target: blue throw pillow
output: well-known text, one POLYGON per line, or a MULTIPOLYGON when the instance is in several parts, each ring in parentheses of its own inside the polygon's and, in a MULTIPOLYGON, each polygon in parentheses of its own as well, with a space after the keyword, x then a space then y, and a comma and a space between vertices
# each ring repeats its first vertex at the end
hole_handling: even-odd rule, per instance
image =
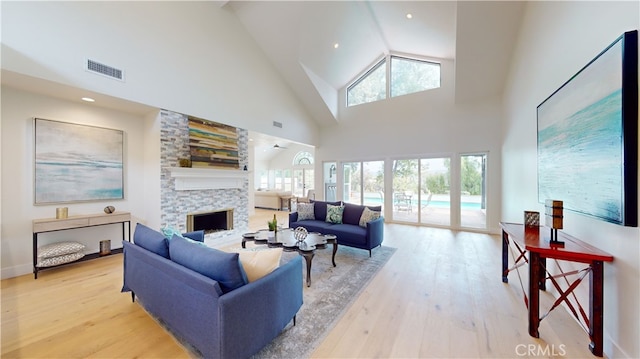
POLYGON ((169 258, 169 249, 164 235, 163 234, 144 225, 140 223, 138 223, 134 232, 134 243, 145 249, 155 253, 165 258, 169 258))
POLYGON ((248 283, 246 275, 239 261, 239 257, 238 253, 227 253, 213 248, 207 247, 201 243, 174 236, 169 242, 169 251, 171 260, 183 266, 208 277, 218 282, 223 292, 227 293, 248 283))

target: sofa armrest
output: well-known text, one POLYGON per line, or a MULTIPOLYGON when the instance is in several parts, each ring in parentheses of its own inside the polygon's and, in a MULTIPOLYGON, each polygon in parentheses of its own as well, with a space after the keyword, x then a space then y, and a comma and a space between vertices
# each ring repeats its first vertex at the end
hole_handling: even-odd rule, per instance
POLYGON ((292 223, 297 222, 298 218, 298 213, 296 212, 293 212, 289 213, 289 226, 292 223))
POLYGON ((384 218, 382 216, 378 218, 367 223, 367 240, 369 244, 369 248, 374 248, 378 246, 382 243, 384 236, 384 218))
POLYGON ((280 333, 292 319, 302 305, 303 301, 302 256, 296 256, 292 260, 278 268, 271 273, 264 277, 227 293, 220 297, 221 353, 221 357, 248 357, 262 348, 280 333))
POLYGON ((220 325, 219 302, 222 291, 216 281, 124 240, 124 284, 123 291, 133 291, 146 310, 155 317, 160 319, 179 337, 190 343, 204 353, 206 357, 212 356, 211 353, 218 352, 220 325))

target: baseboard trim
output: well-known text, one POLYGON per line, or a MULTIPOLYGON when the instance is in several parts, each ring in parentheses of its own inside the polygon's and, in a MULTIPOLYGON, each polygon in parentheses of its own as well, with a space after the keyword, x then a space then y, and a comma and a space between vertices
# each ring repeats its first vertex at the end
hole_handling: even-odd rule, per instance
POLYGON ((29 264, 24 264, 6 268, 2 268, 0 275, 1 279, 5 279, 12 278, 24 275, 33 273, 33 266, 30 262, 29 264))

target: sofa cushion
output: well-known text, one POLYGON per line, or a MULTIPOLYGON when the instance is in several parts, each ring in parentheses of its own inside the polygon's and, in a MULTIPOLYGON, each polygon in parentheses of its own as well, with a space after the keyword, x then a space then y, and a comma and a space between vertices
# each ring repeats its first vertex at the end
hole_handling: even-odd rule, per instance
POLYGON ((339 243, 349 242, 350 243, 355 243, 363 245, 366 244, 366 228, 361 227, 347 224, 336 224, 327 229, 327 233, 336 235, 339 243))
POLYGON ((213 248, 207 247, 200 243, 192 241, 176 236, 169 241, 169 251, 171 260, 181 265, 217 281, 219 284, 224 294, 242 286, 248 282, 246 275, 241 266, 238 253, 227 253, 213 248))
POLYGON ((337 224, 341 224, 343 215, 344 207, 341 205, 335 206, 337 205, 327 204, 327 209, 326 222, 337 224))
POLYGON ((321 221, 325 221, 326 219, 327 208, 327 204, 336 205, 341 205, 341 201, 333 202, 328 202, 312 200, 311 201, 314 205, 314 209, 315 219, 321 221))
POLYGON ((343 223, 348 224, 358 225, 363 211, 365 207, 363 206, 349 203, 345 203, 344 206, 343 219, 343 223))
POLYGON ((299 203, 297 207, 298 217, 298 221, 305 220, 311 220, 315 219, 314 204, 310 203, 299 203))
POLYGON ((140 246, 145 249, 157 254, 165 258, 169 258, 169 250, 167 242, 164 235, 158 231, 152 229, 140 223, 138 223, 135 229, 134 234, 134 243, 140 246))
POLYGON ((359 221, 359 225, 366 228, 367 223, 378 218, 380 218, 382 212, 378 211, 374 211, 370 209, 367 207, 365 207, 362 213, 361 217, 359 221))
POLYGON ((290 225, 292 229, 296 227, 301 226, 305 228, 310 232, 318 232, 324 234, 328 234, 327 229, 333 226, 334 224, 323 221, 313 220, 306 220, 302 221, 297 221, 290 225))

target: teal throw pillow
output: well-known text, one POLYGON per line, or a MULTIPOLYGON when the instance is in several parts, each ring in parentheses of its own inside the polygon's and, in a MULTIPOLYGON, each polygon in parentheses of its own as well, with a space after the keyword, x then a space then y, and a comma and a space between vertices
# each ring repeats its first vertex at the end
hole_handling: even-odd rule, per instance
POLYGON ((171 240, 173 237, 175 235, 182 238, 185 238, 180 231, 173 227, 174 226, 166 225, 163 229, 162 227, 162 232, 164 235, 166 239, 171 240))
POLYGON ((342 222, 343 214, 344 210, 344 206, 327 204, 327 209, 326 222, 337 224, 341 224, 342 222))

